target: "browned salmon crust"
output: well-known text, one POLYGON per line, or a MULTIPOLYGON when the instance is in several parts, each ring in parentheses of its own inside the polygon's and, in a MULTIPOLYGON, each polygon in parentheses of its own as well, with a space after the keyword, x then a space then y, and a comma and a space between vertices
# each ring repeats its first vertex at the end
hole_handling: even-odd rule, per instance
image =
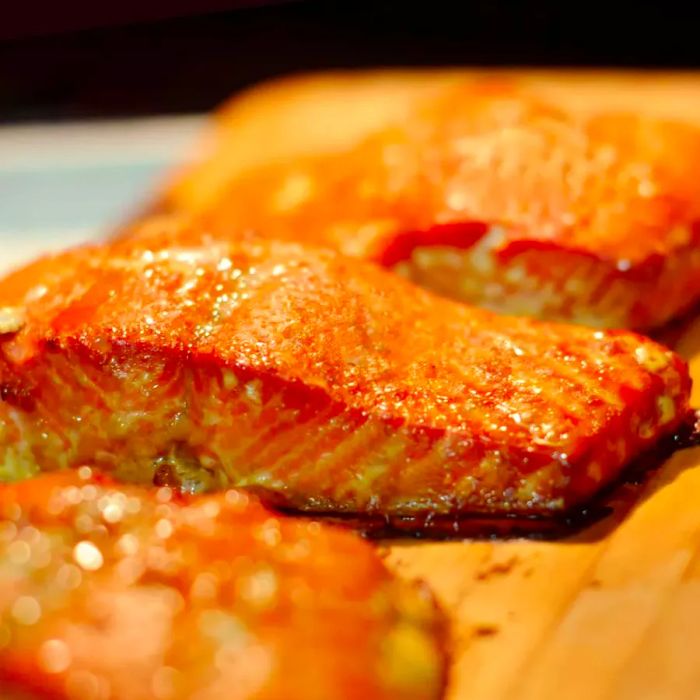
POLYGON ((685 363, 672 352, 639 335, 503 317, 434 296, 373 265, 325 250, 265 240, 217 241, 188 226, 155 221, 126 243, 74 251, 33 265, 0 283, 0 304, 15 323, 0 339, 0 460, 5 478, 18 478, 39 470, 97 464, 123 479, 179 485, 186 490, 235 485, 256 489, 295 509, 333 513, 397 515, 559 514, 583 503, 618 475, 629 461, 677 428, 687 412, 690 381, 685 363))

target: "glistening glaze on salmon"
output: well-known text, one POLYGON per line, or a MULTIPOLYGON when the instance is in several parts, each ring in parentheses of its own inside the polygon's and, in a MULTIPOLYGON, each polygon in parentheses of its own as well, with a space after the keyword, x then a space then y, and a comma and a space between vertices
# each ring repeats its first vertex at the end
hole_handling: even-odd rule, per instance
POLYGON ((472 80, 460 86, 450 83, 420 100, 399 120, 362 137, 339 152, 291 156, 239 172, 223 125, 205 164, 183 175, 165 195, 164 207, 202 217, 211 226, 235 235, 251 228, 275 237, 329 246, 347 254, 375 260, 442 294, 498 311, 605 327, 654 328, 688 308, 700 295, 700 131, 696 126, 635 114, 565 110, 543 102, 527 90, 472 80), (206 162, 217 175, 208 188, 195 180, 207 173, 206 162), (224 180, 227 159, 233 161, 230 180, 224 180))
POLYGON ((0 283, 0 304, 21 310, 20 327, 0 340, 0 460, 5 478, 19 478, 38 471, 95 463, 123 479, 179 485, 188 490, 231 485, 253 488, 291 509, 357 514, 558 514, 583 503, 618 474, 627 462, 676 429, 686 416, 690 383, 685 363, 672 352, 639 335, 502 317, 434 296, 373 265, 329 251, 264 240, 218 242, 191 228, 155 221, 129 242, 74 252, 32 266, 0 283))
POLYGON ((443 628, 427 589, 393 579, 371 547, 356 536, 318 523, 281 517, 267 510, 244 492, 233 491, 197 499, 179 497, 168 488, 148 489, 113 484, 84 468, 80 472, 46 475, 14 485, 0 485, 0 698, 31 697, 41 700, 277 700, 282 698, 312 700, 438 700, 444 685, 443 628))

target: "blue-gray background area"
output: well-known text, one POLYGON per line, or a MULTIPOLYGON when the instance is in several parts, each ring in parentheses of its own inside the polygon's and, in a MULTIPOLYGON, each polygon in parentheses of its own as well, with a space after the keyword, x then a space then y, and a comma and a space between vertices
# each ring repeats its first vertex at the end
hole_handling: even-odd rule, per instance
POLYGON ((100 237, 139 211, 174 161, 162 159, 137 162, 72 165, 64 163, 54 166, 41 166, 0 169, 0 273, 16 267, 36 256, 100 237))
POLYGON ((162 174, 173 162, 164 160, 121 164, 60 165, 54 168, 23 168, 4 171, 0 165, 0 232, 13 232, 78 228, 82 229, 104 227, 118 223, 143 204, 162 174))

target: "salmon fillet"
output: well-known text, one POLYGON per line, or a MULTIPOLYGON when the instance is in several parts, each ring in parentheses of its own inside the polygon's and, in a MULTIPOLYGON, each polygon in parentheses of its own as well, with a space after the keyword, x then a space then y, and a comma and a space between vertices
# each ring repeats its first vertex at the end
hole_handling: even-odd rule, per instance
POLYGON ((307 155, 344 152, 377 131, 404 121, 422 104, 438 99, 457 86, 509 86, 556 105, 590 115, 604 111, 630 112, 696 124, 700 124, 700 74, 689 72, 542 70, 424 68, 420 69, 382 69, 321 72, 269 80, 235 95, 215 111, 185 166, 170 177, 164 195, 167 200, 193 211, 200 211, 211 205, 234 175, 262 165, 307 155))
MULTIPOLYGON (((622 91, 623 98, 613 101, 613 86, 581 83, 602 108, 584 110, 574 91, 553 79, 478 78, 440 72, 434 82, 377 76, 334 102, 332 88, 322 83, 303 89, 297 105, 293 86, 279 91, 288 101, 276 100, 284 116, 265 119, 264 100, 247 100, 239 110, 230 105, 218 122, 202 163, 185 173, 165 193, 161 207, 200 216, 213 229, 235 233, 253 229, 275 237, 329 246, 346 254, 377 261, 420 284, 451 297, 498 311, 603 327, 656 328, 687 309, 700 295, 700 197, 694 184, 700 179, 700 130, 697 125, 617 109, 638 109, 643 91, 622 91), (263 133, 256 142, 264 154, 257 159, 242 154, 236 134, 257 133, 270 124, 274 134, 308 113, 324 99, 332 102, 331 113, 348 112, 348 128, 339 116, 338 137, 301 138, 302 146, 288 145, 278 133, 266 148, 263 133), (396 84, 379 105, 375 120, 353 116, 379 88, 396 84), (262 126, 255 130, 251 123, 262 113, 262 126)), ((294 143, 298 131, 287 131, 287 140, 294 143)))
POLYGON ((179 497, 169 488, 151 489, 118 485, 84 470, 0 486, 0 692, 5 700, 21 693, 54 700, 194 700, 302 698, 312 700, 370 698, 420 700, 440 697, 443 688, 442 623, 425 588, 392 579, 371 546, 341 529, 272 514, 241 490, 196 499, 179 497))
POLYGON ((183 223, 155 220, 126 242, 74 251, 30 266, 0 282, 0 302, 8 322, 0 339, 0 461, 3 479, 22 478, 40 471, 94 464, 125 480, 166 484, 190 491, 229 486, 249 487, 285 507, 310 512, 392 516, 558 515, 583 504, 618 475, 628 462, 676 430, 686 417, 690 381, 685 363, 669 350, 639 335, 502 317, 435 296, 374 265, 327 250, 262 239, 221 241, 183 223))

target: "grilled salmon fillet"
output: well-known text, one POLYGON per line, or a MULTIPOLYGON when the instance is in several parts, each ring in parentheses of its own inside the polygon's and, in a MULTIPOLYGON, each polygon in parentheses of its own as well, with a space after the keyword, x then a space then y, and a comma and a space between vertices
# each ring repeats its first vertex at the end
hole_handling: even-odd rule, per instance
POLYGON ((615 103, 613 84, 589 84, 588 93, 601 108, 584 110, 575 92, 554 80, 481 77, 448 72, 438 74, 433 82, 379 75, 353 90, 335 89, 324 83, 302 89, 297 103, 293 87, 279 88, 280 117, 266 118, 263 98, 227 107, 209 141, 203 162, 177 179, 165 193, 161 207, 201 216, 210 228, 235 233, 251 228, 281 238, 329 246, 350 255, 377 261, 418 283, 446 295, 497 311, 605 327, 656 328, 687 309, 700 295, 700 199, 695 184, 700 178, 700 127, 620 109, 638 109, 643 92, 628 91, 615 103), (321 125, 344 108, 349 126, 339 117, 336 136, 302 137, 295 147, 298 130, 282 131, 305 117, 313 124, 312 110, 327 99, 331 105, 320 111, 321 125), (371 97, 393 81, 396 89, 378 100, 378 116, 365 117, 371 97), (242 138, 256 135, 262 155, 256 158, 240 147, 242 138), (272 144, 266 147, 262 130, 270 126, 272 144), (262 127, 253 125, 262 112, 262 127))
POLYGON ((700 124, 700 75, 696 73, 561 70, 447 69, 423 69, 331 71, 274 79, 245 90, 230 99, 214 112, 186 165, 170 178, 164 195, 166 200, 198 212, 210 206, 231 178, 254 167, 302 156, 326 153, 342 153, 373 133, 406 120, 420 105, 436 99, 458 86, 508 86, 526 91, 533 96, 589 115, 604 111, 630 112, 700 124))
POLYGON ((0 691, 4 700, 21 691, 54 700, 150 700, 293 699, 316 700, 368 698, 426 700, 440 697, 443 687, 442 624, 426 589, 393 579, 371 546, 350 533, 323 524, 277 516, 241 490, 195 499, 178 496, 169 488, 154 489, 117 485, 84 469, 79 472, 56 474, 0 487, 0 691))
POLYGON ((676 429, 686 416, 690 381, 685 363, 669 350, 639 335, 505 317, 438 297, 374 265, 327 250, 262 239, 222 241, 180 222, 155 220, 126 242, 74 251, 29 266, 0 282, 0 307, 5 306, 5 334, 0 337, 0 461, 3 479, 22 478, 40 471, 94 464, 125 480, 166 484, 188 491, 231 486, 249 487, 289 508, 313 512, 392 516, 557 515, 579 506, 616 477, 628 462, 676 429))

